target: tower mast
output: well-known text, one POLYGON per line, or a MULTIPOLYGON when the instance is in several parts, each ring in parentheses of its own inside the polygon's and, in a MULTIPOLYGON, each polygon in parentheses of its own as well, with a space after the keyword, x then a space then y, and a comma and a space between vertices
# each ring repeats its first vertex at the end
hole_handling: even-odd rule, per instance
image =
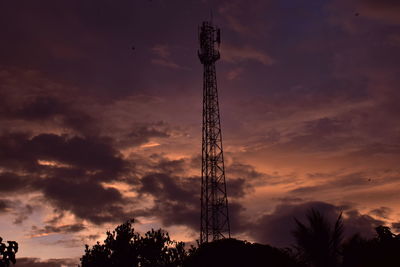
POLYGON ((230 237, 230 226, 228 210, 228 203, 226 189, 225 173, 220 120, 217 85, 215 63, 220 57, 219 49, 220 41, 220 29, 216 27, 210 22, 203 22, 199 30, 199 37, 200 47, 198 54, 200 60, 204 67, 203 80, 203 114, 202 137, 202 166, 201 189, 201 205, 200 244, 207 242, 230 237))

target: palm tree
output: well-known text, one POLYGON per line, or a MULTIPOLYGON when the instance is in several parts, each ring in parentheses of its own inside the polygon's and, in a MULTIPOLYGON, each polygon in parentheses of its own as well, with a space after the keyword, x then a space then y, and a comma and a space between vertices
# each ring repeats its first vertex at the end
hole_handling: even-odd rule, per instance
POLYGON ((339 265, 340 248, 343 237, 343 227, 342 214, 339 215, 333 228, 323 215, 318 210, 311 209, 306 215, 309 225, 307 226, 302 223, 295 218, 295 220, 297 227, 293 232, 297 244, 295 247, 298 252, 298 255, 301 261, 313 267, 335 267, 339 265))

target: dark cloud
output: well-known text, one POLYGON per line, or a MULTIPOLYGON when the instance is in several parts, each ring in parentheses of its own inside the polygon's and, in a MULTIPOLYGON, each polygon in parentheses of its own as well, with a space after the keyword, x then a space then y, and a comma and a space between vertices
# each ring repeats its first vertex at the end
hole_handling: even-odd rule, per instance
POLYGON ((307 153, 318 152, 330 152, 339 150, 342 146, 347 147, 358 143, 356 137, 352 135, 352 130, 353 126, 351 123, 350 119, 341 119, 324 117, 316 120, 307 121, 303 123, 301 130, 295 133, 291 133, 285 137, 290 140, 274 145, 275 146, 288 151, 294 150, 307 153))
POLYGON ((149 194, 154 195, 166 200, 177 201, 183 201, 191 203, 196 198, 196 194, 199 188, 200 183, 199 179, 191 178, 186 179, 184 178, 172 177, 165 174, 151 174, 146 176, 141 179, 142 186, 140 192, 149 194))
MULTIPOLYGON (((181 225, 185 225, 197 231, 199 227, 200 189, 200 177, 188 177, 188 178, 173 176, 163 173, 153 173, 145 176, 140 180, 141 184, 139 191, 142 194, 151 195, 154 199, 154 206, 146 211, 141 211, 141 215, 158 217, 164 226, 181 225)), ((229 198, 234 201, 229 203, 229 211, 232 223, 237 229, 241 228, 242 223, 239 214, 243 211, 243 207, 233 199, 244 196, 246 189, 244 179, 230 179, 227 183, 229 198)))
POLYGON ((398 233, 400 232, 400 222, 394 222, 396 223, 392 223, 391 226, 393 230, 394 231, 398 233))
POLYGON ((25 257, 19 258, 17 256, 17 262, 14 266, 21 267, 63 267, 67 266, 68 267, 77 266, 79 260, 75 259, 54 259, 42 260, 38 258, 29 258, 25 257))
POLYGON ((387 219, 390 214, 391 214, 392 210, 391 208, 387 207, 379 207, 381 208, 374 209, 369 212, 371 215, 376 216, 383 219, 387 219))
MULTIPOLYGON (((19 170, 30 171, 33 176, 43 170, 51 170, 51 166, 56 167, 61 164, 67 172, 68 168, 72 169, 99 172, 95 176, 99 179, 107 180, 116 178, 124 169, 125 163, 117 151, 113 147, 110 139, 94 137, 84 137, 49 134, 43 134, 37 135, 31 138, 28 134, 18 133, 0 135, 0 165, 9 170, 19 170)), ((21 185, 26 177, 21 176, 17 177, 11 173, 2 173, 3 181, 8 181, 7 186, 10 187, 21 185)))
POLYGON ((240 177, 241 178, 255 180, 261 178, 264 174, 257 171, 254 167, 254 166, 235 161, 234 163, 228 165, 227 168, 229 168, 229 172, 234 176, 240 177))
MULTIPOLYGON (((150 196, 154 201, 154 206, 148 209, 140 209, 136 211, 136 216, 155 216, 161 220, 162 224, 166 226, 179 225, 185 225, 196 231, 199 229, 199 219, 200 197, 201 177, 188 175, 193 169, 197 169, 201 166, 193 162, 198 162, 199 158, 197 157, 174 160, 167 159, 161 155, 154 154, 149 158, 154 164, 148 164, 148 169, 152 169, 154 173, 148 173, 139 179, 137 190, 141 195, 150 196)), ((253 192, 255 184, 262 183, 267 175, 257 172, 253 166, 236 161, 226 167, 229 169, 229 177, 226 181, 227 191, 229 202, 229 211, 231 219, 232 229, 235 233, 241 232, 246 226, 245 220, 241 215, 245 209, 238 200, 253 192)))
POLYGON ((400 145, 396 144, 375 143, 371 143, 363 146, 359 148, 359 149, 348 154, 350 156, 359 157, 364 155, 375 156, 380 156, 385 155, 398 158, 400 154, 400 145))
POLYGON ((230 198, 239 198, 243 197, 254 190, 254 188, 249 184, 247 182, 244 178, 237 178, 235 179, 231 179, 227 180, 226 184, 227 190, 226 188, 227 193, 230 198))
POLYGON ((65 127, 75 130, 76 132, 88 134, 93 133, 95 129, 94 120, 89 114, 81 110, 74 108, 72 103, 67 103, 59 98, 46 96, 37 96, 31 100, 15 110, 10 110, 6 113, 8 118, 22 119, 28 121, 36 121, 40 122, 47 121, 53 122, 55 125, 59 124, 65 127))
POLYGON ((130 128, 134 129, 129 133, 128 133, 126 138, 130 145, 139 145, 143 144, 147 142, 152 138, 166 138, 170 136, 170 130, 165 122, 161 121, 160 122, 152 123, 139 123, 135 124, 130 128))
POLYGON ((17 225, 22 223, 33 213, 34 209, 34 207, 28 204, 23 204, 19 199, 11 198, 3 198, 5 199, 0 199, 0 214, 4 213, 8 213, 8 214, 13 216, 14 218, 13 223, 17 225))
POLYGON ((30 191, 32 190, 31 181, 28 176, 21 176, 11 172, 3 172, 5 173, 0 173, 0 184, 1 182, 0 192, 4 193, 13 192, 11 193, 18 192, 30 191))
POLYGON ((199 227, 199 213, 200 201, 197 201, 196 205, 187 202, 181 203, 176 202, 167 200, 156 200, 153 208, 148 211, 148 216, 155 216, 161 221, 162 225, 167 226, 182 225, 187 226, 193 230, 198 231, 199 227))
POLYGON ((58 226, 50 225, 46 225, 42 228, 39 228, 35 226, 32 226, 32 234, 35 235, 49 234, 58 233, 63 234, 70 233, 74 233, 82 231, 86 229, 85 225, 81 223, 75 223, 77 224, 73 224, 58 226))
POLYGON ((87 181, 79 181, 79 176, 73 181, 65 180, 61 178, 57 178, 42 180, 37 183, 38 188, 43 192, 45 199, 54 205, 59 209, 73 212, 77 217, 88 220, 94 223, 98 224, 106 222, 118 222, 126 220, 130 218, 130 216, 121 205, 127 202, 123 197, 119 191, 113 188, 105 188, 97 182, 87 181))
POLYGON ((175 175, 182 174, 186 173, 190 168, 189 164, 185 158, 174 160, 168 159, 160 155, 154 154, 150 158, 156 162, 150 167, 155 171, 161 173, 166 173, 171 175, 175 175))
MULTIPOLYGON (((0 154, 5 161, 5 166, 14 170, 23 170, 31 173, 26 176, 20 176, 12 172, 2 173, 0 178, 7 185, 1 188, 5 193, 18 192, 25 190, 42 192, 44 201, 50 203, 58 209, 57 213, 61 215, 63 211, 70 211, 79 218, 88 220, 94 223, 115 222, 126 220, 134 216, 158 216, 164 225, 187 225, 197 230, 200 183, 200 177, 192 177, 184 178, 185 173, 191 169, 188 159, 170 160, 160 155, 154 155, 140 163, 147 171, 152 170, 157 172, 145 175, 140 180, 127 178, 126 174, 135 175, 132 163, 123 159, 114 148, 110 139, 93 137, 84 137, 49 134, 42 134, 32 137, 27 134, 3 134, 0 145, 5 148, 0 154), (113 188, 105 188, 101 183, 102 181, 129 181, 140 194, 145 194, 155 198, 154 207, 146 210, 136 207, 136 214, 123 207, 129 202, 119 191, 113 188)), ((232 178, 227 179, 227 188, 230 199, 240 198, 252 191, 251 181, 255 181, 262 178, 262 174, 257 172, 251 165, 247 165, 236 162, 232 168, 232 178)), ((17 222, 21 222, 27 216, 19 218, 17 222)))
POLYGON ((11 133, 9 134, 4 134, 0 136, 0 164, 8 169, 22 169, 35 172, 41 168, 38 160, 49 161, 69 165, 87 170, 101 171, 103 175, 103 179, 107 179, 107 175, 116 175, 124 169, 124 162, 118 153, 111 145, 111 140, 105 138, 91 137, 84 137, 50 134, 40 134, 30 138, 29 134, 17 133, 11 133))
POLYGON ((200 203, 199 199, 200 177, 188 178, 182 178, 160 173, 155 173, 144 176, 141 180, 141 187, 139 190, 140 193, 149 195, 155 198, 153 207, 145 212, 149 216, 157 216, 165 226, 178 225, 186 225, 194 229, 198 230, 198 208, 200 203))
POLYGON ((387 22, 396 24, 400 24, 400 20, 397 15, 400 11, 400 5, 398 1, 394 0, 359 0, 360 4, 360 12, 371 18, 376 19, 387 22))
MULTIPOLYGON (((31 153, 26 153, 25 146, 29 139, 29 135, 25 133, 4 133, 0 135, 0 165, 7 170, 32 170, 38 165, 33 157, 32 159, 31 153)), ((15 179, 10 178, 11 173, 6 173, 2 179, 4 179, 10 182, 14 180, 16 184, 20 184, 20 179, 15 179)), ((12 183, 6 183, 6 186, 16 186, 12 183)))
POLYGON ((375 227, 384 223, 383 221, 377 220, 368 215, 361 214, 356 210, 344 206, 342 207, 323 202, 305 202, 307 203, 293 204, 290 203, 278 205, 272 213, 263 216, 257 220, 249 231, 249 233, 257 242, 266 243, 276 246, 281 247, 289 246, 294 244, 294 239, 291 233, 296 227, 294 217, 302 222, 306 222, 305 215, 312 207, 322 213, 325 218, 333 224, 336 220, 341 212, 343 212, 345 231, 345 236, 349 237, 356 233, 360 233, 362 236, 371 237, 374 235, 374 227, 375 227))
POLYGON ((371 237, 375 236, 375 227, 385 224, 385 221, 380 219, 376 219, 366 214, 362 214, 358 211, 354 209, 350 209, 345 212, 345 217, 344 221, 345 229, 345 233, 348 237, 353 234, 358 233, 365 237, 371 238, 371 237))
POLYGON ((334 190, 337 188, 346 189, 346 190, 358 187, 372 187, 389 183, 393 181, 392 175, 379 174, 375 174, 375 176, 362 172, 357 172, 343 175, 323 174, 320 176, 314 173, 314 179, 320 178, 317 185, 299 187, 291 191, 292 193, 307 194, 311 194, 315 192, 321 192, 327 190, 334 190))
POLYGON ((243 215, 246 210, 246 208, 243 204, 228 197, 228 208, 231 231, 232 236, 242 234, 246 232, 252 227, 252 222, 251 224, 252 219, 243 215))
POLYGON ((22 206, 14 208, 14 212, 15 218, 13 223, 16 224, 21 224, 26 220, 27 220, 29 216, 33 213, 34 209, 34 207, 28 204, 22 206))
POLYGON ((52 160, 63 163, 69 164, 83 168, 87 170, 100 170, 115 175, 123 169, 123 160, 119 157, 118 153, 110 144, 110 140, 104 139, 99 139, 95 137, 86 138, 61 136, 53 134, 42 134, 32 138, 28 143, 26 152, 31 153, 34 158, 45 160, 52 160))
POLYGON ((55 80, 54 77, 49 77, 48 73, 44 73, 31 70, 17 69, 0 66, 1 97, 0 102, 0 121, 6 124, 13 125, 13 128, 25 130, 32 129, 45 125, 50 129, 58 128, 62 128, 67 131, 87 135, 98 133, 99 122, 91 115, 89 105, 81 103, 88 101, 87 97, 81 96, 78 101, 75 96, 79 90, 70 84, 55 80))
MULTIPOLYGON (((63 104, 59 99, 52 97, 42 97, 40 96, 33 99, 31 103, 27 103, 22 107, 15 111, 15 115, 19 118, 27 120, 43 120, 48 119, 54 116, 62 114, 66 111, 67 108, 64 102, 63 104)), ((10 115, 10 113, 7 114, 10 115)))
POLYGON ((268 184, 266 183, 273 184, 278 180, 282 181, 281 177, 278 177, 257 171, 255 167, 249 164, 246 164, 236 160, 231 163, 226 165, 227 181, 227 185, 229 194, 233 197, 242 197, 247 194, 253 192, 254 188, 258 186, 268 184))
POLYGON ((11 205, 10 206, 11 202, 11 201, 7 199, 0 199, 0 213, 4 213, 8 211, 9 211, 9 209, 11 205))
POLYGON ((348 126, 345 121, 341 121, 337 119, 324 117, 325 118, 317 119, 319 120, 310 121, 305 123, 305 130, 313 135, 322 137, 323 136, 330 136, 336 134, 345 130, 348 130, 348 126))
POLYGON ((295 203, 304 202, 305 200, 306 199, 295 197, 283 197, 279 198, 277 198, 273 199, 283 203, 295 203))
MULTIPOLYGON (((49 134, 42 134, 31 137, 27 134, 14 134, 3 134, 0 138, 0 145, 2 149, 0 153, 0 165, 9 170, 0 174, 0 178, 3 185, 0 190, 7 194, 18 192, 31 191, 43 192, 45 202, 51 203, 61 211, 70 211, 80 218, 87 219, 95 223, 101 223, 109 221, 118 221, 125 220, 131 217, 122 206, 126 202, 119 191, 113 188, 104 188, 100 182, 118 180, 127 167, 126 163, 112 145, 111 140, 103 138, 91 137, 84 137, 49 134), (28 174, 21 176, 14 172, 21 170, 28 174)), ((16 217, 16 223, 22 222, 30 212, 26 212, 16 217)))

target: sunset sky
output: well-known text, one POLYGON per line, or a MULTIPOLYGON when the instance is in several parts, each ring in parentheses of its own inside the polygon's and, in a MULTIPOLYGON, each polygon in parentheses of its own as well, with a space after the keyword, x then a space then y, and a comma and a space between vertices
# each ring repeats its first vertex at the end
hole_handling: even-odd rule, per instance
POLYGON ((199 236, 202 100, 202 66, 197 56, 198 42, 198 25, 209 18, 212 9, 214 23, 221 28, 221 60, 216 63, 232 235, 237 238, 283 247, 292 245, 293 217, 304 219, 304 213, 313 206, 333 220, 343 211, 346 237, 357 232, 370 237, 376 225, 385 224, 400 232, 400 2, 396 0, 321 0, 317 1, 269 0, 118 0, 0 1, 0 238, 17 241, 20 246, 17 266, 69 266, 78 262, 84 251, 84 245, 104 240, 104 233, 131 218, 136 218, 135 229, 141 232, 160 227, 169 231, 173 239, 193 243, 199 236))

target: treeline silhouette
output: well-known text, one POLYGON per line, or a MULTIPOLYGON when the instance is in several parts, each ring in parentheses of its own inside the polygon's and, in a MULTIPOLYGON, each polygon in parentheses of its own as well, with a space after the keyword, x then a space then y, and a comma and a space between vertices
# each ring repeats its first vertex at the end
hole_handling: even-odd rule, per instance
MULTIPOLYGON (((185 249, 185 243, 172 240, 166 231, 160 230, 152 230, 142 235, 135 231, 133 227, 133 219, 120 225, 113 231, 105 232, 107 236, 103 243, 98 242, 92 247, 86 245, 84 254, 80 259, 80 267, 235 267, 388 267, 400 267, 400 235, 393 234, 388 226, 380 226, 375 228, 376 234, 375 238, 366 239, 357 234, 346 240, 343 237, 343 222, 341 214, 333 225, 318 211, 312 209, 306 215, 307 221, 306 225, 296 219, 296 227, 292 233, 295 239, 295 244, 290 248, 280 248, 234 239, 224 239, 185 249)), ((15 255, 18 251, 18 244, 14 241, 8 241, 6 245, 0 237, 0 267, 8 267, 16 262, 15 255)))
POLYGON ((376 236, 371 239, 366 239, 357 234, 344 242, 343 235, 343 222, 341 214, 333 225, 318 211, 311 209, 307 214, 307 224, 302 223, 296 219, 296 228, 292 233, 295 238, 296 244, 291 248, 276 248, 271 246, 234 239, 225 239, 203 244, 197 247, 193 246, 186 250, 184 243, 171 240, 167 232, 160 230, 152 230, 142 236, 132 228, 133 219, 119 226, 112 232, 107 232, 107 237, 103 244, 98 243, 91 248, 86 244, 85 254, 81 258, 81 267, 201 267, 265 267, 269 266, 274 267, 400 267, 400 235, 393 234, 389 227, 382 226, 376 227, 376 236))

